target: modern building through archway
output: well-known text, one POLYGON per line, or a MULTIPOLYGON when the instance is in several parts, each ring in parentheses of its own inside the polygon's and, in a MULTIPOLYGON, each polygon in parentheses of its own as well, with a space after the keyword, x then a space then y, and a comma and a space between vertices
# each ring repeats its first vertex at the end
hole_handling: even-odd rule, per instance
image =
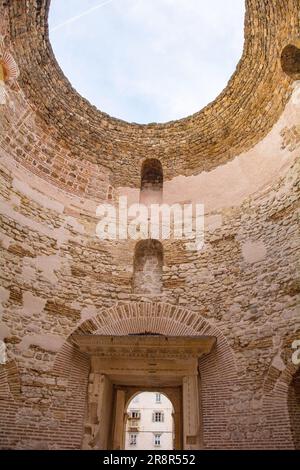
POLYGON ((145 391, 135 395, 129 402, 127 409, 124 442, 126 450, 173 450, 175 445, 175 436, 174 409, 171 401, 165 394, 160 391, 145 391))

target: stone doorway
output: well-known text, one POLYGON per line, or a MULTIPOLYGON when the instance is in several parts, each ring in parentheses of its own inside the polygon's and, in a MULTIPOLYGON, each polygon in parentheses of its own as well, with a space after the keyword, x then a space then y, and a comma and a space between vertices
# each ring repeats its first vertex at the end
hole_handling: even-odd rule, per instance
POLYGON ((216 342, 216 338, 211 336, 170 337, 153 335, 149 336, 112 336, 84 335, 73 335, 72 339, 75 346, 82 352, 90 356, 90 371, 83 444, 83 449, 119 450, 125 447, 124 439, 127 414, 126 414, 128 402, 137 392, 153 390, 165 392, 171 400, 174 408, 175 436, 175 449, 195 450, 203 448, 201 406, 201 380, 198 368, 198 361, 200 357, 211 352, 216 342))

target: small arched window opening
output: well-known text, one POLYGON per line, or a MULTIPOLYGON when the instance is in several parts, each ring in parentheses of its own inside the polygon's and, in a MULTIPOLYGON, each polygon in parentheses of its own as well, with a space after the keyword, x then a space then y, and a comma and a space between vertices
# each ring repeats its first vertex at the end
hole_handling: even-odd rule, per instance
POLYGON ((300 80, 300 48, 293 44, 289 44, 283 49, 281 57, 281 63, 283 71, 293 79, 296 80, 300 80))
POLYGON ((148 240, 143 240, 137 243, 135 250, 134 263, 133 292, 137 294, 154 295, 160 294, 162 291, 162 281, 163 259, 163 246, 159 241, 150 239, 148 240))
POLYGON ((141 174, 141 193, 140 199, 141 203, 146 204, 153 204, 162 202, 163 185, 163 171, 162 166, 160 161, 156 159, 147 159, 143 164, 141 174))

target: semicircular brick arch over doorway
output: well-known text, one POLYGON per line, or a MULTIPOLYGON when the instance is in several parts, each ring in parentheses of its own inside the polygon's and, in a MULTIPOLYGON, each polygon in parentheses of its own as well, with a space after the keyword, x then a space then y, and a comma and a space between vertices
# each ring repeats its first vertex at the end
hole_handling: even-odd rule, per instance
MULTIPOLYGON (((72 336, 80 334, 121 336, 146 333, 173 336, 213 336, 217 338, 217 345, 209 355, 199 358, 199 370, 201 378, 201 399, 204 448, 231 448, 236 447, 236 442, 232 442, 228 428, 230 424, 231 413, 227 404, 231 402, 233 397, 233 388, 237 381, 237 371, 234 354, 225 337, 221 331, 197 313, 170 304, 133 302, 125 304, 119 304, 109 309, 103 310, 95 316, 82 322, 68 338, 56 358, 53 372, 58 376, 68 379, 68 389, 70 400, 74 400, 73 409, 80 403, 81 410, 83 414, 82 398, 86 392, 88 384, 89 364, 89 357, 77 350, 72 342, 72 336), (76 397, 71 398, 76 391, 76 397)), ((84 415, 80 421, 83 423, 84 415)), ((239 446, 243 447, 242 441, 239 446)))
MULTIPOLYGON (((296 385, 293 381, 299 376, 300 370, 300 365, 296 365, 292 363, 291 359, 286 363, 280 358, 285 355, 283 350, 273 358, 265 378, 264 385, 263 408, 263 412, 266 422, 266 432, 270 433, 269 444, 271 449, 294 450, 299 450, 300 434, 299 409, 298 401, 294 395, 296 391, 293 392, 292 387, 296 385), (276 418, 277 427, 273 427, 274 418, 276 418), (290 409, 291 405, 295 407, 292 414, 290 409)), ((299 385, 300 381, 298 378, 297 383, 298 399, 299 393, 299 385)))

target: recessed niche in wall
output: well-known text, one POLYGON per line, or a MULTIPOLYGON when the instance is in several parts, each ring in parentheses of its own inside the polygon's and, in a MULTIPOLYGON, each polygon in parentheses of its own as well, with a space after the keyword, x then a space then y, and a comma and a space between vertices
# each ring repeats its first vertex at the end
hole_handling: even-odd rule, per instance
POLYGON ((290 44, 284 48, 282 52, 281 59, 282 68, 285 73, 295 80, 300 80, 300 48, 293 44, 290 44))
POLYGON ((12 85, 18 77, 19 71, 18 67, 14 59, 10 53, 6 49, 3 39, 2 40, 0 36, 0 105, 6 104, 6 96, 7 94, 6 87, 9 83, 12 85))
POLYGON ((140 202, 144 204, 153 204, 162 202, 163 184, 163 171, 162 166, 160 161, 156 159, 148 159, 142 164, 141 177, 141 185, 140 202))
POLYGON ((133 291, 135 294, 154 295, 160 294, 162 291, 162 280, 163 258, 163 246, 159 241, 151 239, 139 241, 135 247, 134 263, 133 286, 133 291))

